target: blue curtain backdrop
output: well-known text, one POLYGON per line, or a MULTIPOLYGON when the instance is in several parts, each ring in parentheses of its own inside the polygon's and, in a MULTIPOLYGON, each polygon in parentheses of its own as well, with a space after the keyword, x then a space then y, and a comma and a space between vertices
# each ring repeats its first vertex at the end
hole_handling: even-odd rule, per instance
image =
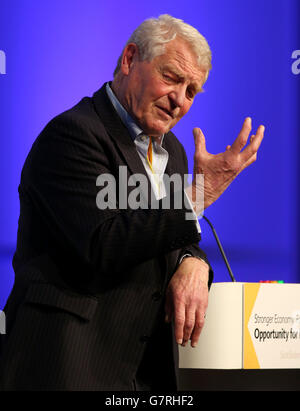
MULTIPOLYGON (((198 126, 205 132, 208 150, 213 153, 223 151, 235 138, 246 116, 252 116, 255 129, 261 123, 266 126, 266 134, 256 163, 243 172, 218 201, 207 210, 206 215, 213 221, 220 236, 237 280, 250 282, 281 279, 287 282, 300 282, 300 261, 298 256, 299 238, 298 230, 299 216, 299 94, 300 75, 292 74, 292 52, 300 48, 298 17, 300 13, 298 0, 209 0, 164 1, 156 0, 145 2, 134 0, 109 2, 100 0, 17 0, 13 2, 2 0, 0 4, 0 49, 6 54, 6 74, 0 74, 0 183, 1 191, 0 214, 0 309, 3 307, 14 281, 11 259, 15 248, 19 210, 18 187, 22 165, 35 138, 51 118, 75 104, 84 96, 91 96, 105 81, 110 80, 118 57, 131 32, 146 18, 166 13, 182 19, 196 27, 208 40, 213 53, 213 68, 203 94, 198 97, 190 112, 173 130, 186 148, 192 173, 194 147, 192 128, 198 126)), ((215 281, 228 281, 229 278, 208 226, 201 220, 204 247, 215 270, 215 281)))

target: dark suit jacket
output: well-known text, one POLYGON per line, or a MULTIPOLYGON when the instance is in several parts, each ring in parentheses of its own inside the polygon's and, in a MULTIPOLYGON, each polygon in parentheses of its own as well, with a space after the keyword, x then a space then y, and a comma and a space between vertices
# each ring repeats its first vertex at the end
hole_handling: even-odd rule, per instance
MULTIPOLYGON (((34 143, 23 167, 19 189, 20 211, 17 246, 13 261, 15 273, 15 284, 6 305, 7 335, 1 337, 0 376, 0 389, 5 390, 135 390, 136 377, 142 368, 142 378, 147 379, 147 373, 157 376, 158 387, 176 387, 175 378, 177 347, 172 342, 172 326, 164 323, 164 295, 168 282, 178 266, 179 258, 186 252, 206 258, 198 246, 200 238, 193 221, 185 220, 186 209, 175 209, 171 200, 171 210, 162 209, 160 201, 157 209, 99 210, 96 206, 96 196, 100 189, 96 185, 97 175, 109 173, 115 176, 118 185, 119 165, 128 166, 128 177, 135 172, 147 175, 132 140, 109 100, 104 86, 90 98, 83 98, 76 106, 53 119, 45 128, 34 143)), ((185 150, 170 131, 165 137, 163 145, 170 155, 166 173, 188 173, 185 150)))

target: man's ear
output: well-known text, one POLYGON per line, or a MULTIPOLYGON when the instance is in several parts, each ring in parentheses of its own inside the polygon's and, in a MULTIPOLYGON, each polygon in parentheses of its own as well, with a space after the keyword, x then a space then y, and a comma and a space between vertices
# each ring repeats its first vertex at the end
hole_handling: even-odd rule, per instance
POLYGON ((139 60, 139 55, 138 46, 134 43, 129 43, 124 49, 121 62, 121 70, 124 75, 128 75, 133 66, 135 61, 139 60))

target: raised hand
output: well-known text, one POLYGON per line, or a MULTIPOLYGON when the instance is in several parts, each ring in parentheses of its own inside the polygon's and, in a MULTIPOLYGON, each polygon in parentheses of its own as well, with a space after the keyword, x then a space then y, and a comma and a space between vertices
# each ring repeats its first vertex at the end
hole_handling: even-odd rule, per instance
POLYGON ((194 175, 192 187, 193 189, 193 199, 196 199, 197 190, 203 190, 203 186, 197 185, 196 174, 204 174, 204 208, 206 208, 216 201, 240 172, 257 160, 257 152, 264 136, 265 127, 261 125, 257 129, 256 133, 251 136, 249 144, 247 145, 248 138, 252 128, 251 122, 251 118, 247 117, 244 122, 241 130, 238 136, 232 145, 227 146, 225 152, 215 155, 208 153, 206 149, 205 138, 202 132, 199 128, 195 128, 193 132, 195 143, 194 166, 194 175))

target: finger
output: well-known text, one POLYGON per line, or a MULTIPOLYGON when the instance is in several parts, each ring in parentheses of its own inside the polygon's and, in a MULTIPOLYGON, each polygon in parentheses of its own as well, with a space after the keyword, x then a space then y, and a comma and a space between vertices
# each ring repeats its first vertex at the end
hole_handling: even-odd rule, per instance
POLYGON ((256 153, 250 157, 246 162, 244 162, 240 170, 239 169, 239 174, 242 171, 257 160, 257 153, 256 153))
POLYGON ((191 308, 186 311, 184 327, 183 334, 183 340, 182 344, 184 347, 191 337, 194 328, 195 322, 195 308, 193 309, 191 308))
MULTIPOLYGON (((246 168, 249 165, 253 163, 256 159, 256 153, 254 154, 247 160, 246 159, 246 163, 243 165, 242 169, 246 168)), ((255 135, 251 135, 250 139, 250 143, 252 143, 253 139, 254 141, 255 135)))
POLYGON ((179 345, 183 343, 183 339, 184 333, 183 331, 185 322, 185 308, 183 304, 180 304, 180 305, 176 307, 174 314, 174 332, 176 341, 179 345))
POLYGON ((199 128, 194 128, 193 131, 194 140, 195 144, 195 152, 200 151, 200 152, 205 151, 206 151, 206 143, 204 135, 201 129, 199 128))
POLYGON ((232 145, 227 145, 226 150, 226 151, 230 150, 231 146, 232 145))
POLYGON ((194 328, 191 337, 191 346, 195 348, 199 340, 199 338, 205 322, 205 311, 198 311, 196 312, 194 328))
POLYGON ((251 159, 253 159, 259 148, 263 139, 264 135, 265 127, 262 125, 260 125, 257 130, 256 134, 250 138, 252 138, 252 139, 249 144, 243 151, 241 154, 242 158, 242 161, 246 162, 250 160, 251 159))
POLYGON ((252 127, 252 121, 250 117, 247 117, 244 122, 241 130, 238 136, 232 145, 231 150, 236 154, 240 153, 246 144, 252 127))
MULTIPOLYGON (((241 171, 248 166, 253 163, 256 159, 256 153, 254 153, 249 159, 245 159, 246 161, 242 166, 241 171)), ((251 135, 250 139, 250 143, 252 142, 255 137, 255 135, 251 135)))

